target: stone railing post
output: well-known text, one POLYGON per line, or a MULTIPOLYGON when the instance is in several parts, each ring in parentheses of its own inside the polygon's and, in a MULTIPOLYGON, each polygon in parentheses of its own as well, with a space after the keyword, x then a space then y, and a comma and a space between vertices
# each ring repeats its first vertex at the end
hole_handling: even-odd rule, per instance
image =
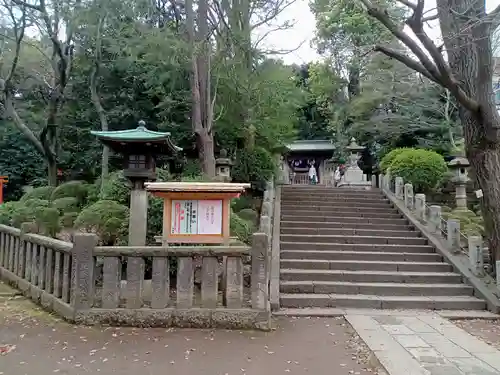
POLYGON ((482 237, 478 236, 468 236, 468 249, 470 265, 471 269, 474 274, 478 275, 483 272, 484 268, 483 249, 483 244, 482 237))
POLYGON ((380 173, 378 176, 378 185, 381 190, 384 189, 384 175, 380 173))
POLYGON ((414 204, 414 200, 413 185, 409 183, 406 183, 404 186, 404 199, 405 207, 410 210, 413 210, 414 204))
POLYGON ((372 188, 376 188, 377 186, 377 176, 372 174, 371 177, 371 184, 372 188))
POLYGON ((432 205, 429 209, 429 216, 428 220, 429 230, 433 233, 439 233, 441 230, 441 206, 436 205, 432 205))
POLYGON ((447 241, 448 245, 453 252, 459 252, 460 248, 460 223, 458 220, 452 219, 448 219, 447 224, 447 241))
POLYGON ((404 199, 404 182, 402 177, 396 177, 395 180, 395 194, 397 199, 402 200, 404 199))
POLYGON ((390 169, 388 169, 385 174, 386 178, 386 189, 389 191, 391 191, 391 177, 392 179, 390 169))
POLYGON ((270 217, 272 216, 272 206, 271 202, 267 201, 263 201, 261 209, 261 218, 265 216, 270 217))
POLYGON ((72 254, 72 280, 71 306, 77 310, 82 310, 90 308, 92 306, 94 297, 94 272, 95 268, 94 261, 94 249, 97 243, 98 238, 95 234, 83 233, 83 234, 74 234, 72 254))
POLYGON ((415 209, 416 215, 419 220, 423 222, 426 222, 426 198, 425 194, 416 194, 415 197, 415 209))
POLYGON ((252 237, 252 245, 251 249, 252 263, 251 286, 252 299, 252 309, 266 310, 268 299, 268 244, 269 238, 266 233, 254 233, 252 237))

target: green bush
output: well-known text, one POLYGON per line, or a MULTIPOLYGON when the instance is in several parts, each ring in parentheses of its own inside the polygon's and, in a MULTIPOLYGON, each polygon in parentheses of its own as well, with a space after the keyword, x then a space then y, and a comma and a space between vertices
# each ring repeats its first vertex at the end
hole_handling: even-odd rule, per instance
POLYGON ((390 166, 392 177, 398 176, 403 178, 404 182, 412 184, 415 192, 427 192, 433 189, 442 182, 447 171, 447 166, 443 157, 439 154, 433 151, 422 149, 407 149, 396 157, 392 162, 390 166))
POLYGON ((382 173, 386 173, 387 170, 391 165, 394 159, 398 156, 403 152, 404 152, 410 149, 408 148, 396 148, 387 153, 386 155, 382 157, 381 161, 379 166, 382 173))
POLYGON ((455 209, 450 211, 446 210, 442 213, 442 217, 446 220, 451 219, 455 219, 460 221, 461 232, 468 236, 477 235, 484 236, 484 222, 483 218, 472 211, 467 209, 455 209))
POLYGON ((81 229, 98 235, 102 243, 106 245, 111 245, 124 240, 128 225, 129 209, 125 206, 117 202, 109 200, 100 200, 82 210, 76 219, 74 225, 75 229, 81 229))
POLYGON ((88 194, 89 186, 88 184, 82 181, 70 181, 60 185, 52 191, 51 200, 53 201, 62 198, 69 198, 67 197, 76 198, 78 206, 82 207, 86 200, 88 194))
POLYGON ((26 193, 22 196, 20 200, 21 202, 32 199, 50 200, 52 194, 55 189, 55 187, 49 186, 41 186, 43 187, 38 187, 31 190, 26 193))
POLYGON ((255 232, 256 228, 252 223, 242 218, 233 212, 231 212, 230 223, 231 236, 236 236, 240 241, 247 244, 251 244, 251 235, 255 232))
POLYGON ((80 212, 78 199, 74 197, 63 197, 54 200, 51 205, 51 207, 56 208, 59 212, 62 215, 66 213, 75 212, 80 212))
POLYGON ((259 220, 259 216, 258 212, 250 208, 246 208, 236 213, 239 217, 255 225, 257 225, 259 220))
POLYGON ((235 164, 232 171, 232 176, 235 181, 246 182, 251 182, 263 187, 268 180, 273 176, 276 170, 277 166, 272 154, 262 147, 255 147, 251 150, 241 150, 237 156, 235 164))
POLYGON ((75 222, 79 214, 79 212, 65 212, 59 219, 59 224, 61 228, 73 228, 75 222))
POLYGON ((35 216, 35 220, 38 227, 41 233, 48 236, 55 237, 60 230, 59 221, 59 212, 56 208, 50 207, 40 207, 36 209, 35 216))
POLYGON ((100 200, 105 200, 114 201, 129 207, 130 189, 130 185, 128 181, 124 176, 122 171, 118 171, 116 172, 110 173, 108 177, 105 181, 101 192, 100 185, 99 188, 100 193, 99 196, 100 200))
POLYGON ((162 236, 163 227, 162 229, 163 221, 163 199, 156 197, 150 197, 149 200, 148 212, 147 233, 147 237, 148 243, 153 245, 157 245, 154 239, 155 236, 162 236))
POLYGON ((253 200, 251 196, 246 195, 242 195, 239 197, 231 200, 231 208, 236 212, 238 212, 244 209, 253 207, 253 200))
POLYGON ((20 203, 16 201, 11 201, 13 202, 6 202, 1 205, 0 206, 0 224, 7 225, 12 225, 12 220, 14 215, 16 211, 20 205, 20 203))

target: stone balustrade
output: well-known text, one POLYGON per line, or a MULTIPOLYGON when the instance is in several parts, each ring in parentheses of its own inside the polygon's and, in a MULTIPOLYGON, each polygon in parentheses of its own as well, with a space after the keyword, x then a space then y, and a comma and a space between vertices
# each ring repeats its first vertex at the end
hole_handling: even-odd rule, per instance
POLYGON ((73 244, 26 232, 16 228, 0 225, 0 277, 22 291, 25 295, 49 310, 72 322, 87 324, 99 323, 117 325, 245 328, 269 329, 270 317, 268 288, 269 280, 269 233, 254 233, 251 246, 179 246, 175 247, 151 246, 97 246, 97 236, 93 234, 74 234, 73 244), (243 259, 251 256, 249 285, 245 285, 243 259), (152 268, 150 277, 146 280, 145 264, 152 268), (197 270, 200 274, 198 283, 196 279, 197 270))
MULTIPOLYGON (((412 184, 404 182, 403 178, 399 177, 395 177, 394 182, 394 189, 391 188, 391 176, 387 174, 379 177, 382 190, 387 194, 391 194, 398 200, 404 203, 404 207, 411 212, 418 221, 426 226, 431 233, 441 238, 451 252, 455 254, 462 254, 468 257, 468 266, 475 276, 484 276, 485 261, 489 260, 488 250, 483 247, 483 238, 479 236, 466 236, 461 230, 460 221, 456 219, 451 219, 445 220, 443 217, 441 206, 435 205, 428 206, 426 203, 426 198, 425 194, 414 194, 413 188, 412 184)), ((497 272, 497 286, 500 290, 500 272, 497 272)), ((496 270, 500 270, 500 261, 497 261, 496 270)))

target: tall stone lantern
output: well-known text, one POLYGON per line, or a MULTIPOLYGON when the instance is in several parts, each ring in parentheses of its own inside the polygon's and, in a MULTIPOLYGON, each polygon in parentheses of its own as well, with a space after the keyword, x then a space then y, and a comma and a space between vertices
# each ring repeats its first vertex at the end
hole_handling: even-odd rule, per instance
POLYGON ((449 168, 453 173, 452 181, 455 185, 455 189, 456 207, 458 209, 467 210, 467 204, 466 185, 469 180, 468 173, 468 168, 470 165, 468 159, 462 156, 457 156, 448 163, 449 168))
POLYGON ((225 149, 221 149, 219 156, 215 161, 216 171, 216 180, 223 182, 231 182, 231 168, 233 164, 232 160, 227 156, 227 152, 225 149))
POLYGON ((96 136, 100 142, 107 146, 116 153, 124 156, 124 176, 128 178, 131 183, 132 187, 130 199, 130 207, 129 230, 128 242, 129 246, 142 246, 146 245, 147 223, 148 197, 145 188, 145 182, 156 180, 156 160, 159 155, 166 154, 175 154, 183 150, 179 147, 175 146, 170 139, 171 134, 167 132, 159 132, 148 130, 144 121, 140 120, 137 128, 133 129, 117 131, 91 131, 91 134, 96 136))
POLYGON ((349 164, 345 171, 343 179, 338 186, 344 186, 371 187, 371 182, 366 181, 366 176, 364 175, 362 170, 358 167, 358 162, 361 156, 361 153, 366 147, 358 145, 355 138, 352 137, 350 143, 346 148, 349 153, 349 164))

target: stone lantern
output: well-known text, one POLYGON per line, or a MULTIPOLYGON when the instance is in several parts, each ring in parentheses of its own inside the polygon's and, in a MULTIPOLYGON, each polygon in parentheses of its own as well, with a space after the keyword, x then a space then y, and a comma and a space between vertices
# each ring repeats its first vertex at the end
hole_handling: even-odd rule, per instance
POLYGON ((360 154, 366 147, 358 145, 354 137, 352 137, 350 143, 346 148, 349 153, 349 164, 345 171, 343 179, 338 186, 364 186, 368 187, 371 186, 371 182, 368 182, 363 172, 358 165, 358 161, 362 155, 360 154))
POLYGON ((128 241, 129 246, 144 246, 146 243, 148 198, 144 184, 148 181, 154 181, 156 178, 155 166, 157 156, 164 154, 176 154, 183 150, 173 144, 170 138, 170 133, 166 132, 159 132, 148 130, 144 121, 140 120, 137 128, 133 129, 117 131, 91 131, 91 134, 96 136, 102 143, 118 154, 123 155, 124 161, 124 176, 128 178, 132 185, 130 200, 129 234, 128 241))
POLYGON ((469 180, 468 173, 468 168, 470 165, 468 159, 462 156, 457 156, 448 163, 449 168, 453 173, 452 181, 455 185, 456 208, 466 210, 467 208, 467 204, 466 185, 469 180))
POLYGON ((227 156, 227 152, 225 149, 221 149, 219 156, 215 161, 216 171, 216 179, 222 182, 231 182, 231 168, 233 164, 232 160, 227 156))

